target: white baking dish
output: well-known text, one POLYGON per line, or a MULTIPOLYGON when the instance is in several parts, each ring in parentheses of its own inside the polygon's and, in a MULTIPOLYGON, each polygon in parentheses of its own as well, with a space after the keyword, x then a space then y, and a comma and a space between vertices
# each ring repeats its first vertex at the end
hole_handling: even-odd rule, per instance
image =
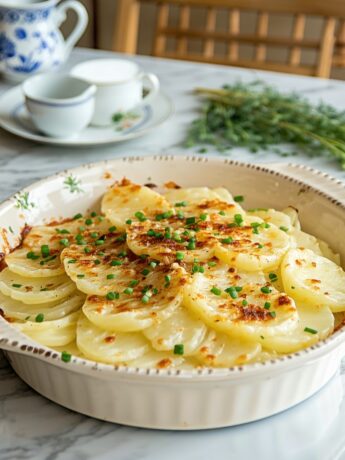
MULTIPOLYGON (((4 349, 13 368, 19 376, 42 395, 70 409, 104 420, 135 426, 165 429, 201 429, 235 425, 263 418, 293 406, 315 393, 334 375, 345 352, 345 325, 329 338, 307 349, 276 360, 227 369, 175 370, 148 370, 106 365, 75 358, 69 363, 62 362, 59 354, 48 348, 40 345, 18 332, 1 317, 0 322, 0 348, 4 349)), ((292 205, 299 209, 302 226, 307 231, 325 240, 345 259, 345 188, 343 184, 322 173, 298 165, 250 165, 222 159, 208 159, 204 157, 165 157, 128 158, 94 164, 63 172, 34 184, 3 203, 0 207, 0 252, 5 252, 18 243, 21 230, 25 223, 36 224, 52 219, 62 218, 97 207, 108 185, 125 176, 136 182, 161 184, 173 180, 183 186, 226 186, 235 194, 245 195, 247 207, 273 207, 279 209, 292 205)))

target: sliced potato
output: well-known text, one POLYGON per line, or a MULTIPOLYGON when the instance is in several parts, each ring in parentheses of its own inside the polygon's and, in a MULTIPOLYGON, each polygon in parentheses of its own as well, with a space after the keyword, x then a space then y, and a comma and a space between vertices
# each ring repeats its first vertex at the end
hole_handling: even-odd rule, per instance
POLYGON ((74 340, 76 335, 76 326, 79 316, 79 312, 75 312, 63 317, 65 318, 49 321, 38 322, 28 321, 23 323, 19 322, 12 322, 11 324, 34 340, 42 344, 50 347, 61 346, 68 344, 74 340))
MULTIPOLYGON (((84 246, 78 245, 73 245, 65 249, 60 256, 67 274, 76 284, 79 290, 87 294, 106 295, 118 282, 118 278, 129 277, 134 274, 132 267, 132 261, 135 257, 129 250, 118 233, 115 233, 114 236, 110 236, 104 240, 104 243, 96 246, 88 245, 84 246)), ((141 261, 141 266, 146 262, 141 261)), ((137 265, 140 265, 139 260, 137 265)))
POLYGON ((291 229, 293 226, 292 222, 290 218, 286 213, 278 211, 274 209, 270 208, 266 209, 262 208, 258 208, 256 209, 247 211, 248 215, 253 217, 257 216, 265 222, 269 224, 273 224, 277 227, 286 229, 286 231, 291 229))
POLYGON ((210 330, 206 338, 195 354, 196 359, 202 364, 213 367, 230 367, 243 364, 255 358, 261 352, 261 347, 259 343, 248 342, 231 337, 221 333, 210 330))
POLYGON ((24 321, 25 320, 35 321, 36 315, 43 314, 45 321, 60 319, 80 309, 84 302, 85 296, 76 291, 64 299, 52 302, 35 305, 35 304, 28 305, 4 295, 0 291, 0 307, 5 313, 6 317, 24 321))
POLYGON ((300 230, 294 229, 290 230, 290 234, 292 242, 291 246, 294 247, 304 249, 309 249, 313 251, 315 253, 319 255, 322 255, 318 241, 314 236, 300 230))
POLYGON ((239 225, 234 222, 226 225, 222 224, 214 225, 214 229, 218 232, 218 243, 215 249, 215 255, 224 262, 230 265, 246 271, 257 271, 277 268, 282 258, 290 246, 290 238, 288 234, 272 224, 266 224, 256 218, 249 218, 239 215, 241 219, 237 220, 242 223, 239 225))
POLYGON ((149 350, 149 344, 142 334, 136 333, 124 333, 104 331, 89 321, 85 315, 81 315, 77 325, 77 345, 81 352, 89 359, 104 363, 115 364, 125 363, 138 358, 149 350))
POLYGON ((83 310, 88 319, 96 325, 106 330, 127 332, 145 329, 170 317, 181 304, 185 285, 188 280, 188 276, 184 269, 176 264, 169 267, 158 265, 155 269, 144 268, 150 273, 142 275, 142 263, 139 268, 132 265, 135 274, 128 275, 126 269, 121 276, 114 280, 113 290, 105 297, 93 295, 87 297, 83 310))
POLYGON ((41 278, 32 278, 26 277, 13 273, 7 268, 0 272, 0 290, 5 296, 9 296, 13 299, 18 300, 26 304, 43 304, 60 300, 65 298, 72 294, 76 289, 75 285, 65 274, 60 276, 41 278))
POLYGON ((261 283, 263 274, 246 273, 223 267, 207 270, 204 274, 197 273, 194 277, 191 284, 186 286, 184 304, 203 319, 206 324, 215 329, 226 333, 233 337, 237 337, 243 340, 254 341, 260 341, 261 336, 280 336, 297 327, 298 321, 298 315, 293 299, 275 289, 268 283, 261 283))
POLYGON ((136 359, 127 362, 127 366, 138 368, 145 368, 166 369, 179 368, 185 361, 184 356, 175 355, 171 353, 159 351, 154 350, 150 347, 148 351, 144 354, 136 359))
POLYGON ((309 249, 291 249, 286 255, 282 263, 281 272, 285 291, 295 299, 302 305, 315 306, 327 306, 334 312, 345 311, 345 273, 343 269, 328 259, 318 255, 309 249))
POLYGON ((135 184, 126 179, 121 182, 116 184, 105 193, 102 200, 102 211, 111 222, 120 229, 125 229, 127 219, 136 219, 136 213, 140 212, 143 216, 151 217, 155 214, 170 210, 172 208, 164 197, 151 189, 147 187, 135 184))
POLYGON ((298 210, 295 208, 291 206, 288 206, 288 207, 282 210, 282 212, 286 214, 290 219, 290 220, 292 227, 298 230, 302 229, 301 228, 301 223, 300 225, 298 210))
POLYGON ((98 215, 92 217, 88 216, 75 219, 68 219, 60 223, 53 223, 49 225, 33 227, 25 237, 20 247, 16 249, 5 257, 5 261, 12 272, 22 276, 39 278, 44 277, 58 276, 64 273, 60 258, 61 251, 67 246, 78 241, 83 244, 95 242, 95 235, 103 235, 109 233, 112 224, 102 216, 98 215), (47 252, 41 252, 44 245, 47 252))
POLYGON ((264 346, 278 353, 289 353, 294 352, 312 345, 321 340, 326 338, 332 333, 334 326, 334 316, 328 307, 303 307, 299 306, 297 309, 299 318, 297 328, 285 334, 278 337, 277 336, 263 337, 261 341, 262 346, 264 346))
POLYGON ((129 247, 135 254, 140 255, 147 254, 154 258, 159 260, 172 262, 176 260, 183 260, 183 262, 191 263, 196 259, 199 261, 204 261, 213 257, 216 240, 210 233, 207 228, 202 228, 196 232, 193 227, 182 226, 182 223, 169 221, 168 223, 147 221, 142 223, 134 223, 128 228, 127 235, 127 243, 129 247), (178 259, 179 255, 183 259, 178 259))
POLYGON ((320 248, 321 254, 322 256, 327 258, 333 262, 340 266, 341 265, 341 261, 340 256, 337 252, 336 254, 327 243, 320 239, 317 240, 320 248))
POLYGON ((182 344, 184 349, 183 355, 187 356, 191 354, 197 349, 204 338, 207 329, 204 323, 193 315, 185 308, 181 306, 166 320, 158 324, 156 324, 144 330, 143 333, 151 343, 154 349, 161 351, 173 351, 175 346, 175 345, 182 344))

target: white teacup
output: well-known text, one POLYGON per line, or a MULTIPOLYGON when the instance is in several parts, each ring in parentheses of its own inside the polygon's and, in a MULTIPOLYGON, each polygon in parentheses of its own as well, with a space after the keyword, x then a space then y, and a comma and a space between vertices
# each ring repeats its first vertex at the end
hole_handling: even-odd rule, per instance
POLYGON ((160 86, 158 78, 154 74, 148 73, 144 73, 136 63, 127 60, 119 59, 97 59, 84 62, 74 67, 71 71, 72 76, 85 80, 89 83, 97 86, 95 106, 95 111, 91 123, 96 126, 107 126, 112 124, 112 119, 115 114, 129 111, 149 102, 153 99, 158 92, 160 86), (144 97, 143 95, 144 82, 149 84, 149 93, 144 97))

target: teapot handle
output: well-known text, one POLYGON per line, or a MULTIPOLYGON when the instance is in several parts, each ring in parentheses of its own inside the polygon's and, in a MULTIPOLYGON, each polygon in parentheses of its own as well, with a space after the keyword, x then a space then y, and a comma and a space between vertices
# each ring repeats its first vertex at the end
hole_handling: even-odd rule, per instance
POLYGON ((88 14, 86 9, 79 1, 73 0, 68 0, 57 6, 57 21, 58 27, 66 18, 66 14, 67 10, 71 9, 75 11, 78 17, 78 20, 76 26, 67 38, 65 42, 65 47, 67 56, 69 54, 74 46, 85 30, 87 26, 88 22, 88 14))

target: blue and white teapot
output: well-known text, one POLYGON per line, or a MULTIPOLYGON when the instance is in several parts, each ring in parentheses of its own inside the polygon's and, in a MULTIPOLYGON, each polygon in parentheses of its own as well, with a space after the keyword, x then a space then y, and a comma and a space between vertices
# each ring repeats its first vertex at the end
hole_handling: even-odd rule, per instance
POLYGON ((22 81, 27 77, 40 72, 46 72, 55 70, 67 59, 73 47, 84 31, 88 22, 88 15, 84 6, 76 0, 68 0, 57 6, 58 0, 0 0, 0 70, 5 77, 13 81, 22 81), (66 40, 58 28, 66 18, 66 12, 69 8, 77 12, 78 20, 73 31, 66 40))

